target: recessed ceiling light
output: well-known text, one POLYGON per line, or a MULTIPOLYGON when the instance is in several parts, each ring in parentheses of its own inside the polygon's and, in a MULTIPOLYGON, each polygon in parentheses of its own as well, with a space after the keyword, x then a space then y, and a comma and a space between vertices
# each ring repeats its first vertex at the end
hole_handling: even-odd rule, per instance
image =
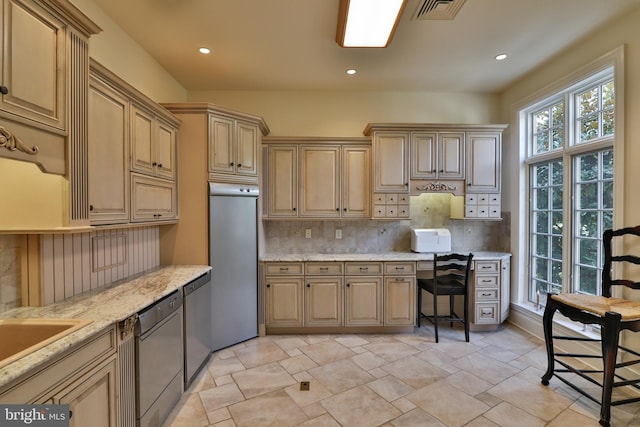
POLYGON ((200 49, 199 47, 199 52, 203 54, 209 54, 211 52, 210 49, 209 49, 205 47, 201 47, 200 49))
POLYGON ((347 69, 346 72, 348 75, 352 75, 356 74, 357 71, 354 69, 347 69))
POLYGON ((503 53, 504 54, 499 54, 495 56, 495 59, 499 61, 506 59, 508 55, 503 53))

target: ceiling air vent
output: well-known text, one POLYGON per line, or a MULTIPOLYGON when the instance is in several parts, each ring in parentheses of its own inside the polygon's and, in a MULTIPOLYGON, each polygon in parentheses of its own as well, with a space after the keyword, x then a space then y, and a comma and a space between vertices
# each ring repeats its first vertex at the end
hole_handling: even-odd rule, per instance
POLYGON ((418 5, 414 18, 418 20, 453 20, 456 15, 465 2, 467 0, 421 0, 418 5))

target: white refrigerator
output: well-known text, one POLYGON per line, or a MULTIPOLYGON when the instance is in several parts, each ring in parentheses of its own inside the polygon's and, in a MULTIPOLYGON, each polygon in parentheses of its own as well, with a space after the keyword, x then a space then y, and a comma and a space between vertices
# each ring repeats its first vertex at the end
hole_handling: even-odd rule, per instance
POLYGON ((212 321, 212 350, 216 351, 258 336, 258 201, 259 189, 256 185, 209 183, 209 258, 212 269, 211 315, 212 321))

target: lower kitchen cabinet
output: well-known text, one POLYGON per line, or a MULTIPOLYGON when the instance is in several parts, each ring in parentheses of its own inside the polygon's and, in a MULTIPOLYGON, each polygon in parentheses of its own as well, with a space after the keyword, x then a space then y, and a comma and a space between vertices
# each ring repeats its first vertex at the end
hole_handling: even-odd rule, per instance
POLYGON ((415 321, 416 279, 415 275, 416 271, 415 262, 385 262, 384 293, 384 324, 398 326, 413 326, 415 321))
POLYGON ((307 326, 342 326, 343 294, 343 277, 310 277, 305 279, 305 319, 304 324, 307 326))
POLYGON ((357 276, 347 276, 345 279, 345 289, 344 293, 345 299, 345 326, 379 326, 383 325, 382 310, 382 276, 377 277, 357 276))
POLYGON ((267 276, 265 287, 265 309, 266 317, 265 321, 267 327, 301 327, 303 324, 303 277, 275 276, 267 276))
POLYGON ((117 364, 115 327, 110 327, 88 341, 73 348, 61 357, 43 367, 37 368, 17 381, 0 390, 0 404, 42 404, 46 403, 69 404, 72 412, 69 426, 80 427, 88 426, 109 427, 117 426, 118 409, 116 387, 117 364))

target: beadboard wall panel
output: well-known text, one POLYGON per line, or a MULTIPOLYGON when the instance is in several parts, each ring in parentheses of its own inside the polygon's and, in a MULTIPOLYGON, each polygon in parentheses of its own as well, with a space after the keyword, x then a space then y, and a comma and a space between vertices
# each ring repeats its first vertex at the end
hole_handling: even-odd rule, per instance
POLYGON ((37 284, 30 280, 29 288, 33 295, 41 294, 39 299, 28 298, 31 305, 44 305, 61 301, 72 296, 107 286, 113 283, 138 274, 159 266, 159 227, 149 227, 103 230, 88 233, 68 234, 41 234, 37 240, 39 251, 30 251, 39 254, 39 260, 29 257, 28 263, 40 263, 40 282, 38 291, 32 288, 37 284))

